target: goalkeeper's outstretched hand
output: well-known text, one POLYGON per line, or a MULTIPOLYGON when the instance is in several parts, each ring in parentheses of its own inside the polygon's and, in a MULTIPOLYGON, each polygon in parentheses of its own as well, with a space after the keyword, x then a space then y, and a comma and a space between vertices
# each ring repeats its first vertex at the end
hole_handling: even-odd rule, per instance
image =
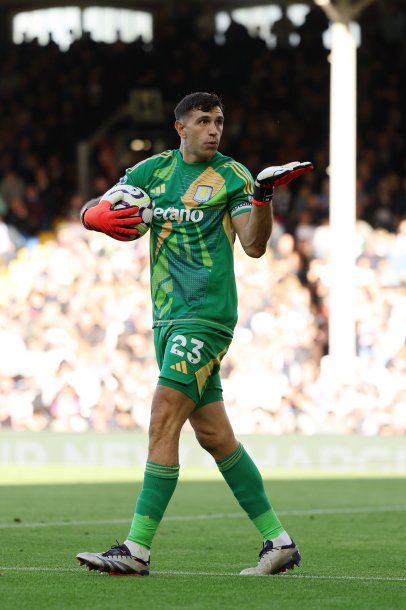
POLYGON ((287 184, 294 179, 314 169, 311 162, 296 162, 296 161, 284 165, 267 167, 259 173, 255 181, 255 185, 253 197, 253 203, 260 206, 268 203, 272 200, 275 187, 282 185, 287 184))
POLYGON ((139 231, 133 226, 142 222, 142 218, 133 216, 138 213, 139 208, 133 205, 117 210, 111 209, 112 205, 116 204, 125 199, 120 188, 114 187, 102 196, 98 204, 85 210, 82 216, 82 220, 86 228, 104 233, 113 238, 120 241, 130 241, 133 237, 138 235, 139 231))

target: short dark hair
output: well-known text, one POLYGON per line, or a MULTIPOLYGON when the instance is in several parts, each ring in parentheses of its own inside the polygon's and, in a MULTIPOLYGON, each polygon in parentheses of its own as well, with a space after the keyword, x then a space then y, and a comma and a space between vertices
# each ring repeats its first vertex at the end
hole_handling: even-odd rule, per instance
POLYGON ((219 96, 213 93, 201 92, 196 92, 187 95, 178 103, 174 110, 176 120, 178 120, 193 110, 197 109, 206 112, 210 112, 213 108, 218 107, 223 111, 223 107, 222 102, 219 96))

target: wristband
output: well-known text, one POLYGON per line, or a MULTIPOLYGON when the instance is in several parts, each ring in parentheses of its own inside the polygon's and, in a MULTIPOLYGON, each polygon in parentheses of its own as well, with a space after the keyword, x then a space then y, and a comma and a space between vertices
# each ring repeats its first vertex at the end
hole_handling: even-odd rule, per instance
POLYGON ((80 212, 80 220, 85 229, 89 229, 89 228, 85 222, 84 217, 85 214, 88 209, 87 206, 87 204, 85 204, 82 208, 80 212))
POLYGON ((89 201, 83 205, 80 211, 80 220, 85 229, 92 230, 96 230, 98 229, 94 229, 89 225, 87 224, 85 220, 85 216, 86 212, 94 207, 100 203, 100 199, 98 197, 97 199, 93 199, 89 201))
POLYGON ((266 206, 272 203, 272 199, 268 201, 259 201, 253 198, 252 199, 252 204, 257 207, 261 207, 266 206))
POLYGON ((264 205, 272 202, 274 191, 273 185, 267 184, 260 184, 255 181, 254 188, 253 197, 253 201, 254 205, 264 205))

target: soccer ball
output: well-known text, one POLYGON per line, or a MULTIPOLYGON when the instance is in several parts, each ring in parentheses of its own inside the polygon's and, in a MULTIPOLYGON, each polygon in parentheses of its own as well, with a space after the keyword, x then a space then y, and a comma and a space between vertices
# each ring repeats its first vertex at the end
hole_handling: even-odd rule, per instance
POLYGON ((133 215, 136 217, 140 216, 142 218, 142 222, 133 226, 138 229, 139 232, 137 236, 132 236, 132 240, 138 239, 147 233, 150 227, 153 217, 153 212, 154 204, 148 194, 139 187, 128 185, 118 185, 107 191, 105 198, 112 202, 111 205, 111 209, 118 210, 134 206, 139 207, 138 212, 133 215))

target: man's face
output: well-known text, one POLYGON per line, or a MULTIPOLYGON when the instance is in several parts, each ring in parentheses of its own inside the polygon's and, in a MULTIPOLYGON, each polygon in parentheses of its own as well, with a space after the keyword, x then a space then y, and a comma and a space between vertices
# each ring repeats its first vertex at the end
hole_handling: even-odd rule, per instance
POLYGON ((193 110, 180 120, 176 121, 175 126, 182 141, 183 148, 187 157, 192 158, 196 161, 208 161, 216 152, 218 148, 223 130, 224 118, 222 111, 219 107, 215 107, 211 110, 206 112, 198 109, 193 110))

